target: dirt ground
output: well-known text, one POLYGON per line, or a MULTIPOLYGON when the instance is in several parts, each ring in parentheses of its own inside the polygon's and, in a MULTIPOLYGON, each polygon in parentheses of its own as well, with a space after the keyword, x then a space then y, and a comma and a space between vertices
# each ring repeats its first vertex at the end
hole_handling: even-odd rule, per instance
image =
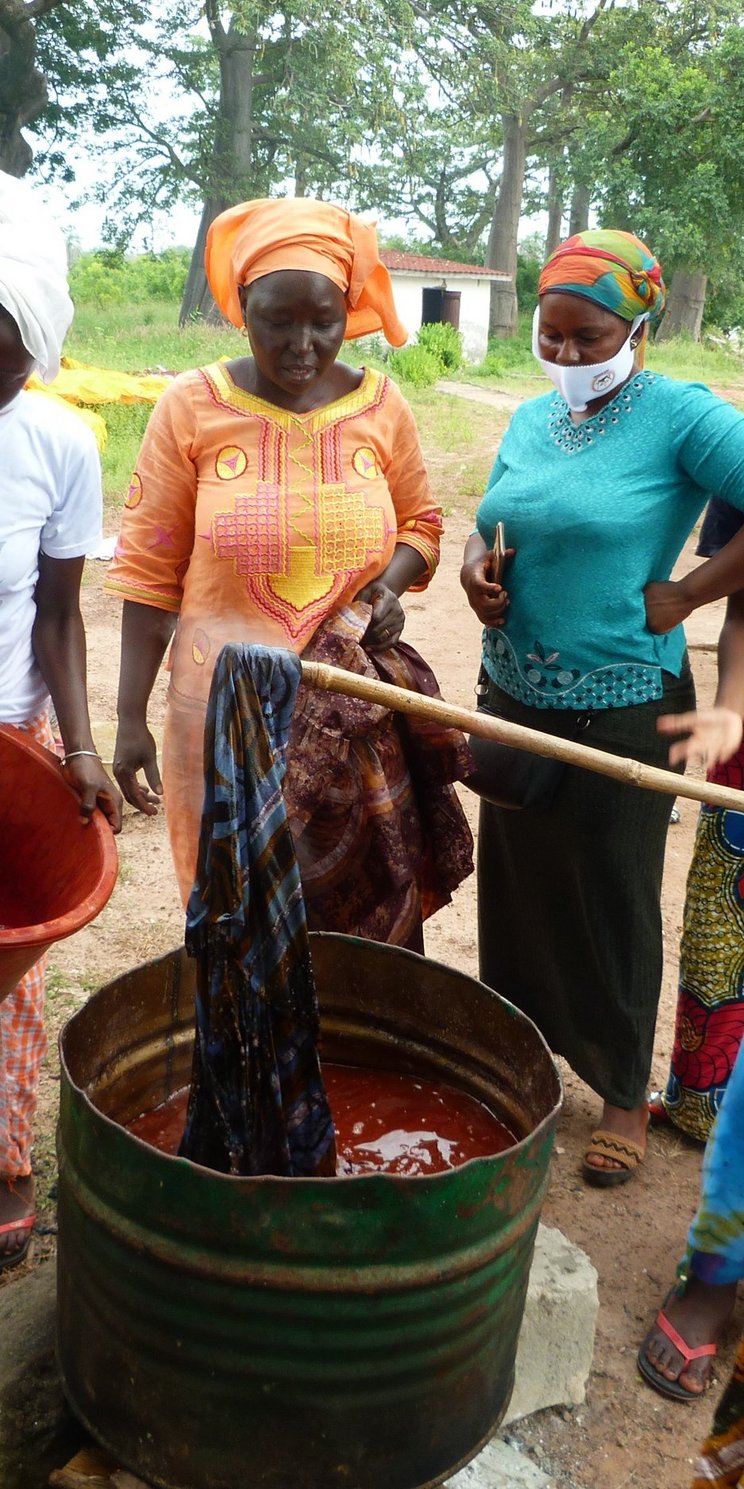
MULTIPOLYGON (((599 1109, 598 1099, 564 1067, 566 1093, 544 1218, 585 1249, 598 1271, 601 1302, 593 1367, 585 1405, 575 1410, 546 1411, 512 1427, 510 1437, 562 1486, 616 1489, 687 1489, 692 1453, 708 1427, 713 1397, 688 1408, 661 1399, 641 1382, 634 1363, 638 1344, 672 1277, 698 1193, 701 1149, 663 1130, 651 1135, 648 1161, 640 1176, 624 1187, 605 1191, 587 1188, 580 1178, 580 1158, 599 1109)), ((125 969, 168 950, 182 939, 182 916, 170 862, 163 817, 152 820, 128 812, 120 842, 120 878, 112 900, 95 924, 52 951, 49 981, 50 1050, 45 1073, 36 1154, 42 1204, 34 1260, 54 1249, 54 1128, 58 1090, 55 1036, 60 1026, 97 986, 125 969)), ((436 670, 444 696, 457 704, 472 705, 479 647, 479 625, 465 605, 457 578, 463 541, 471 526, 469 513, 455 511, 448 520, 442 565, 430 593, 408 598, 407 640, 420 647, 436 670)), ((99 748, 110 761, 118 655, 118 606, 102 595, 103 565, 88 564, 84 594, 92 709, 99 748)), ((657 1037, 654 1077, 658 1084, 665 1076, 672 1036, 678 947, 685 880, 697 812, 696 804, 681 802, 681 824, 670 829, 664 892, 665 977, 657 1037)), ((476 973, 474 877, 427 927, 427 949, 431 956, 476 973)), ((693 664, 701 697, 711 697, 715 676, 714 644, 720 616, 703 617, 691 632, 693 664)), ((725 1380, 743 1317, 726 1335, 716 1374, 725 1380)), ((162 719, 164 683, 158 683, 152 718, 162 719)), ((475 800, 470 796, 465 805, 475 829, 475 800)), ((15 1274, 9 1274, 0 1286, 12 1286, 15 1274)))

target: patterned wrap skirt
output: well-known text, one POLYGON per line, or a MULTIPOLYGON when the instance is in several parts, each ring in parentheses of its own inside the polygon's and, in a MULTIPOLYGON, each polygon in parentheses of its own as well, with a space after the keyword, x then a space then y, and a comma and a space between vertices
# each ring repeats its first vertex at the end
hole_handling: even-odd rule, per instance
POLYGON ((721 1103, 744 1033, 744 813, 709 807, 702 807, 688 879, 684 913, 675 1035, 669 1078, 662 1099, 667 1112, 677 1127, 692 1137, 706 1142, 721 1103))

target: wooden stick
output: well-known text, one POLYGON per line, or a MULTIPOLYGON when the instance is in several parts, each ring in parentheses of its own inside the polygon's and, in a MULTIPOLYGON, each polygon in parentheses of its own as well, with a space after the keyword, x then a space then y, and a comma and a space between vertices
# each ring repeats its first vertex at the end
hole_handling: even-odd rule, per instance
POLYGON ((644 764, 634 759, 616 756, 573 741, 561 739, 475 710, 458 707, 373 679, 322 663, 302 661, 302 681, 308 687, 321 688, 359 698, 387 708, 429 719, 548 758, 553 758, 643 788, 744 812, 744 791, 684 777, 673 772, 644 764))

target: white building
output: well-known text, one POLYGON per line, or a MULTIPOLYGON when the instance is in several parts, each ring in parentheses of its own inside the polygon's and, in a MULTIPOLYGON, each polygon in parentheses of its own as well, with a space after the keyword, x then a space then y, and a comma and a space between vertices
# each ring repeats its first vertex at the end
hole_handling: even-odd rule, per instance
POLYGON ((409 340, 413 341, 421 325, 430 322, 449 322, 462 333, 464 354, 468 361, 482 361, 487 351, 491 283, 495 280, 510 282, 511 276, 501 271, 391 250, 382 250, 380 255, 391 276, 398 315, 409 332, 409 340))

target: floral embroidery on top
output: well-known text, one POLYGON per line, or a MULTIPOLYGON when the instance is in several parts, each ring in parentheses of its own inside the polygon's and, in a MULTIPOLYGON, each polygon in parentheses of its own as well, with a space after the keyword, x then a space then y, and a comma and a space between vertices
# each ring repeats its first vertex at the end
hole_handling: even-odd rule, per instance
POLYGON ((636 374, 600 411, 578 425, 573 423, 567 403, 557 392, 550 401, 548 420, 548 430, 551 440, 569 455, 594 444, 622 422, 623 417, 631 412, 635 403, 642 395, 646 388, 652 386, 657 379, 655 374, 643 371, 636 374))
POLYGON ((538 641, 533 653, 527 653, 527 667, 521 668, 510 642, 502 631, 485 629, 483 661, 487 672, 496 684, 518 701, 537 708, 568 708, 580 711, 637 704, 660 698, 662 694, 661 668, 655 665, 623 663, 600 667, 582 674, 580 669, 562 666, 559 652, 549 651, 538 641))
POLYGON ((535 687, 546 687, 551 680, 546 674, 550 673, 555 674, 555 684, 564 687, 571 686, 581 676, 578 668, 565 668, 559 661, 560 654, 558 650, 548 651, 537 638, 534 643, 534 651, 527 654, 526 662, 534 664, 524 668, 526 679, 535 687))

